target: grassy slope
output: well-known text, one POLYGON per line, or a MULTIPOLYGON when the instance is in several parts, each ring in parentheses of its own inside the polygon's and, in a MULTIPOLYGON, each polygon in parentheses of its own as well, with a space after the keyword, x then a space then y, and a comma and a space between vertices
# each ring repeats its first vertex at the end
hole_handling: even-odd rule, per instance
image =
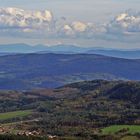
POLYGON ((14 118, 19 117, 25 117, 31 114, 32 112, 32 110, 26 110, 22 111, 17 111, 2 113, 0 113, 0 120, 5 120, 14 118))
POLYGON ((112 133, 113 134, 125 128, 129 128, 128 132, 132 134, 139 132, 140 132, 140 124, 139 126, 137 125, 114 125, 107 127, 101 130, 104 131, 101 133, 105 134, 109 134, 112 133))

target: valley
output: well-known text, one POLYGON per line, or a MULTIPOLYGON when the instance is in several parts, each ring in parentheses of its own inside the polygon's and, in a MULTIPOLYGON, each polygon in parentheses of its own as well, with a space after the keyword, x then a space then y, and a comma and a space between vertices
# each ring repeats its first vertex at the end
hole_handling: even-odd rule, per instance
POLYGON ((97 80, 89 81, 81 82, 70 84, 54 89, 41 89, 26 91, 0 91, 0 110, 2 111, 0 114, 0 122, 3 127, 8 133, 12 135, 16 134, 29 133, 33 134, 33 136, 41 136, 43 135, 49 137, 50 135, 57 137, 57 139, 69 139, 73 140, 78 139, 99 139, 104 140, 108 139, 117 140, 123 139, 126 137, 135 137, 136 140, 139 139, 140 125, 139 111, 140 101, 140 83, 132 81, 115 81, 97 80), (3 118, 4 115, 9 116, 4 119, 3 118), (35 132, 39 132, 38 134, 35 132))

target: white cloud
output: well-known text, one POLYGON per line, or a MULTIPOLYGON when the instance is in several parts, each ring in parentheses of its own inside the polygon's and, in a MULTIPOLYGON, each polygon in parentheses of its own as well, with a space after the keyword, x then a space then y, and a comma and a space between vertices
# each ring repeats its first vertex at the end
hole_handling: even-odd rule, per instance
POLYGON ((132 35, 138 33, 140 33, 140 13, 128 12, 124 13, 123 13, 119 15, 113 20, 108 24, 107 28, 109 33, 112 33, 125 34, 131 35, 132 33, 132 35))
POLYGON ((92 25, 94 24, 90 23, 86 23, 78 21, 68 22, 67 23, 66 18, 58 19, 59 20, 54 19, 52 12, 51 12, 47 10, 41 11, 37 11, 25 10, 17 8, 0 8, 0 30, 1 34, 0 35, 9 35, 13 34, 22 36, 26 36, 28 37, 29 35, 37 37, 41 36, 41 37, 45 36, 50 37, 67 37, 71 38, 80 37, 85 37, 85 38, 92 35, 94 30, 92 25))
POLYGON ((73 22, 72 25, 73 29, 78 32, 83 32, 87 29, 87 25, 85 23, 77 21, 78 22, 73 22))
POLYGON ((93 23, 84 22, 80 21, 76 21, 68 22, 65 17, 56 20, 54 17, 52 12, 47 10, 42 11, 36 10, 33 11, 29 10, 25 10, 17 8, 0 8, 0 36, 15 36, 31 38, 47 38, 45 37, 52 38, 74 38, 78 39, 78 38, 82 39, 82 38, 86 39, 88 38, 92 39, 93 38, 97 38, 107 40, 105 39, 124 41, 128 39, 133 40, 140 40, 140 13, 128 12, 121 13, 112 20, 107 23, 99 24, 97 25, 93 23))
POLYGON ((49 30, 52 19, 53 21, 53 16, 51 12, 46 10, 47 11, 35 11, 25 10, 17 8, 0 8, 0 30, 2 30, 6 32, 10 32, 14 29, 18 30, 18 32, 30 32, 44 28, 46 29, 44 30, 49 30))

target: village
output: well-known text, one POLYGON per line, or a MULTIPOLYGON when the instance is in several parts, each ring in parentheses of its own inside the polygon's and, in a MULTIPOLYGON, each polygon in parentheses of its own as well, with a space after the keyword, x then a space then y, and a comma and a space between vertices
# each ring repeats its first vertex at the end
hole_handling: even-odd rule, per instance
MULTIPOLYGON (((33 131, 25 130, 19 130, 15 131, 17 130, 11 130, 13 129, 9 126, 0 126, 0 135, 6 135, 4 134, 8 135, 6 134, 11 135, 12 134, 20 136, 25 136, 30 137, 31 136, 35 137, 40 136, 38 137, 43 137, 42 133, 38 131, 34 130, 33 131)), ((57 136, 54 135, 54 136, 50 134, 47 135, 48 139, 50 139, 57 140, 57 136)))

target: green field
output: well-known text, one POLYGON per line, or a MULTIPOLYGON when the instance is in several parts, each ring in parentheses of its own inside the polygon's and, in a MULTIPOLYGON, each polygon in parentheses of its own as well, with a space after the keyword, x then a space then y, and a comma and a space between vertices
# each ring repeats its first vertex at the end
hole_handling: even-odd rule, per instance
POLYGON ((125 128, 128 128, 128 131, 127 132, 132 134, 136 133, 140 133, 140 124, 139 126, 137 125, 113 125, 102 129, 102 134, 106 134, 104 135, 109 134, 113 134, 125 128))
POLYGON ((32 110, 25 110, 21 111, 17 111, 2 113, 0 113, 0 121, 6 120, 14 118, 23 117, 25 117, 31 114, 32 112, 32 110))
POLYGON ((139 138, 135 136, 126 136, 122 138, 120 139, 122 140, 139 140, 139 138))

